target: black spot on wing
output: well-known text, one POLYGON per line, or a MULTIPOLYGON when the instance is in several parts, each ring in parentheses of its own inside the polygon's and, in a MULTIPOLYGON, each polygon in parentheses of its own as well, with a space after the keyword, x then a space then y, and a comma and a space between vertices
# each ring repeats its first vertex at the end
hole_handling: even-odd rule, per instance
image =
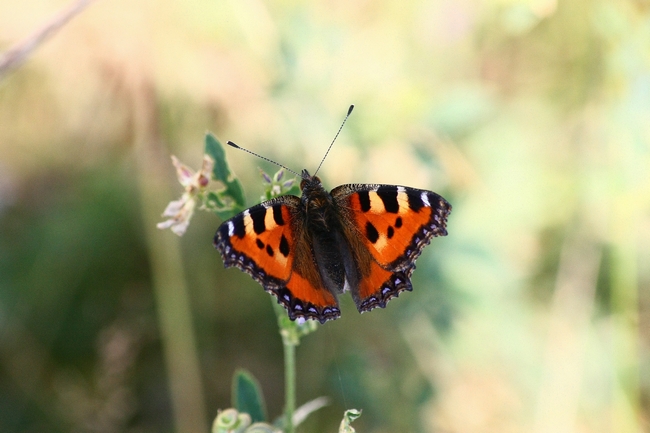
POLYGON ((358 192, 359 200, 361 205, 361 209, 363 212, 367 212, 371 209, 371 204, 369 195, 369 191, 360 191, 358 192))
POLYGON ((255 234, 262 234, 266 229, 265 223, 266 209, 262 206, 256 206, 250 209, 250 216, 253 222, 253 226, 255 234))
MULTIPOLYGON (((245 231, 244 218, 242 214, 236 216, 231 220, 234 230, 233 229, 234 235, 241 239, 245 237, 245 231)), ((224 237, 228 237, 228 225, 224 223, 224 237)))
POLYGON ((259 249, 263 249, 265 246, 263 242, 259 239, 256 239, 256 245, 257 245, 259 249))
POLYGON ((394 230, 392 226, 389 226, 387 232, 387 238, 390 239, 392 238, 394 234, 394 230))
POLYGON ((273 213, 273 217, 276 224, 280 226, 284 225, 285 223, 283 219, 282 212, 282 206, 278 204, 277 204, 272 207, 273 213))
POLYGON ((379 238, 379 234, 377 230, 373 224, 369 222, 367 222, 366 227, 366 236, 370 241, 370 242, 374 244, 379 238))
POLYGON ((418 212, 421 208, 425 206, 424 202, 422 201, 421 194, 419 193, 408 193, 408 201, 410 209, 416 212, 418 212))
POLYGON ((290 250, 289 244, 284 234, 281 237, 281 239, 279 247, 280 252, 284 257, 288 257, 290 250))
POLYGON ((398 192, 396 186, 385 185, 378 188, 377 193, 384 205, 386 211, 390 213, 399 213, 399 205, 397 199, 398 192))
POLYGON ((396 219, 395 223, 395 227, 398 228, 400 228, 401 227, 403 222, 401 217, 398 216, 396 219))
POLYGON ((267 245, 266 247, 266 251, 269 256, 273 258, 274 252, 270 245, 267 245))

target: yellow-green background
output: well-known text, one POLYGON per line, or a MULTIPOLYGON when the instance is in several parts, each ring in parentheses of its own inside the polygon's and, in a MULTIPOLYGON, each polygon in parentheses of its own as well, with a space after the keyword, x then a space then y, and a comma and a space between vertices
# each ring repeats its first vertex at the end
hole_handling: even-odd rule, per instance
MULTIPOLYGON (((207 432, 218 408, 230 407, 230 377, 237 366, 250 370, 261 382, 272 418, 281 413, 283 402, 282 350, 270 298, 251 278, 236 270, 225 270, 210 242, 220 221, 211 214, 198 213, 184 238, 154 228, 166 203, 180 195, 169 154, 198 168, 206 130, 299 170, 316 168, 350 103, 357 107, 319 173, 329 189, 343 183, 393 183, 435 190, 453 203, 447 237, 435 239, 418 260, 413 292, 392 301, 387 308, 359 316, 348 294, 342 297, 342 317, 305 338, 297 353, 299 404, 325 394, 332 402, 302 425, 301 432, 335 432, 345 408, 364 409, 355 425, 360 432, 568 432, 641 432, 650 430, 650 7, 648 0, 382 0, 278 1, 242 0, 143 1, 97 0, 0 81, 0 430, 4 432, 207 432)), ((20 42, 69 4, 61 0, 0 1, 0 50, 20 42)), ((231 148, 227 154, 253 205, 263 192, 257 167, 273 168, 231 148)))

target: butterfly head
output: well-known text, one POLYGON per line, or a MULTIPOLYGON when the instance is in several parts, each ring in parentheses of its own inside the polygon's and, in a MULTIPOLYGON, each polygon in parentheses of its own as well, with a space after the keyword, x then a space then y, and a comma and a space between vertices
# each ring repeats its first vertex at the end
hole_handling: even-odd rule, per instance
POLYGON ((316 197, 322 195, 325 191, 322 185, 322 183, 319 177, 310 175, 308 171, 304 169, 301 174, 302 180, 300 184, 300 188, 302 192, 302 197, 316 197))
POLYGON ((301 175, 302 179, 300 186, 302 193, 302 201, 305 208, 308 212, 313 211, 317 212, 331 204, 331 196, 323 187, 319 177, 310 175, 307 170, 303 170, 301 175))
POLYGON ((301 173, 301 176, 302 180, 300 185, 300 189, 304 192, 305 188, 309 189, 312 184, 319 185, 321 185, 321 189, 322 188, 322 184, 320 178, 314 175, 314 176, 310 175, 308 171, 304 168, 301 173))

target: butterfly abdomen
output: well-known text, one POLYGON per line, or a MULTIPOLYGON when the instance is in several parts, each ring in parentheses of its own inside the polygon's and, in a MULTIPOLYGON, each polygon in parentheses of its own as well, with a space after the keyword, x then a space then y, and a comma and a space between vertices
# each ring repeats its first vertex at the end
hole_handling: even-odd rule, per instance
POLYGON ((316 265, 319 277, 318 286, 323 287, 335 296, 343 292, 346 280, 346 274, 355 274, 347 276, 349 280, 356 281, 357 270, 352 260, 348 245, 342 234, 341 219, 337 208, 329 192, 324 189, 317 178, 311 178, 303 182, 302 210, 308 239, 311 246, 311 254, 310 261, 316 265))

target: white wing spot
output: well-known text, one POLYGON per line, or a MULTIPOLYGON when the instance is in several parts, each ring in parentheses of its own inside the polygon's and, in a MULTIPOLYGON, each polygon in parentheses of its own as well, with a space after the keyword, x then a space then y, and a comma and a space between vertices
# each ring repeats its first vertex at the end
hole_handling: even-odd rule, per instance
POLYGON ((228 224, 228 233, 229 237, 232 237, 234 234, 234 223, 231 221, 229 221, 228 224))
POLYGON ((429 207, 431 206, 426 192, 423 192, 421 195, 421 199, 425 206, 429 207))

